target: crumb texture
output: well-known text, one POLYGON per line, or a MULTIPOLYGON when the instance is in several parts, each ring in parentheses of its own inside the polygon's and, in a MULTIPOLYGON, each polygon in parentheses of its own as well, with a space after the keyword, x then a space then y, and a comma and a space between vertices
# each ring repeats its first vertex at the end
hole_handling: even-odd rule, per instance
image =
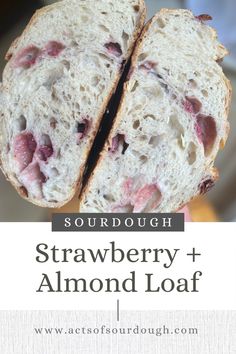
POLYGON ((122 104, 108 142, 99 163, 81 200, 80 212, 175 212, 198 194, 207 192, 214 184, 216 174, 213 168, 214 160, 222 142, 227 139, 228 126, 227 115, 230 93, 230 85, 217 61, 227 53, 224 47, 218 42, 214 31, 201 20, 193 16, 191 12, 184 10, 164 10, 156 15, 147 29, 136 52, 130 77, 125 90, 122 104))
POLYGON ((118 2, 111 0, 64 0, 37 12, 30 24, 19 39, 12 45, 7 56, 9 60, 3 75, 3 81, 0 88, 0 150, 3 170, 14 186, 34 203, 49 207, 61 206, 72 198, 76 187, 80 186, 82 173, 93 141, 99 126, 100 120, 106 108, 107 102, 117 85, 124 62, 129 58, 138 34, 143 25, 145 8, 142 0, 122 0, 118 2))

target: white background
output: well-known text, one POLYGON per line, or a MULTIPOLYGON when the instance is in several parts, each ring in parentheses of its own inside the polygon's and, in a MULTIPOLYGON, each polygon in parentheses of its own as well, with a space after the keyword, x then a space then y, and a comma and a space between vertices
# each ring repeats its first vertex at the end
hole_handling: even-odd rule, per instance
MULTIPOLYGON (((202 224, 186 223, 186 233, 180 233, 72 233, 51 233, 51 223, 40 223, 13 224, 3 223, 0 227, 1 237, 0 260, 0 291, 1 297, 0 310, 86 310, 111 310, 116 308, 116 300, 120 299, 121 309, 138 310, 166 310, 232 310, 236 309, 236 256, 235 223, 202 224), (124 262, 120 264, 112 264, 108 261, 104 264, 89 262, 85 264, 76 263, 58 264, 51 262, 40 264, 35 261, 37 243, 46 243, 51 247, 55 245, 59 248, 85 248, 99 249, 108 248, 111 241, 116 241, 116 246, 124 249, 135 248, 167 248, 171 249, 180 248, 181 250, 173 266, 167 270, 163 268, 162 263, 134 263, 124 262), (61 270, 64 277, 75 278, 83 277, 88 279, 97 278, 117 277, 121 279, 128 277, 131 271, 136 271, 138 294, 122 293, 118 294, 92 293, 37 293, 42 277, 42 273, 47 273, 54 283, 55 272, 61 270), (170 278, 175 279, 184 277, 190 279, 196 270, 203 271, 203 276, 199 283, 200 293, 163 293, 145 294, 145 273, 155 273, 158 279, 170 278), (196 263, 192 263, 191 257, 187 257, 186 253, 190 252, 194 246, 201 253, 202 257, 197 257, 196 263)), ((167 260, 164 255, 163 261, 167 260)))

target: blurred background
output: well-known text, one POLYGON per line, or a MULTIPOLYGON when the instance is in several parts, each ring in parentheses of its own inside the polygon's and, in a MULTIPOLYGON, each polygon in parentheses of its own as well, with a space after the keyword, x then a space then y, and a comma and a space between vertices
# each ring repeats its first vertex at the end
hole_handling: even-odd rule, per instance
MULTIPOLYGON (((161 7, 172 8, 190 8, 196 15, 204 13, 211 14, 214 19, 211 25, 217 29, 219 33, 219 37, 223 44, 229 49, 231 54, 223 63, 224 70, 226 74, 232 82, 234 92, 230 117, 231 129, 230 135, 224 151, 220 152, 216 165, 220 172, 221 177, 213 190, 204 198, 197 198, 194 202, 190 204, 190 211, 194 221, 236 221, 236 111, 236 101, 235 97, 236 91, 236 23, 235 19, 236 9, 236 0, 146 0, 149 17, 153 16, 161 7)), ((11 43, 22 31, 36 9, 56 1, 47 0, 9 0, 7 1, 0 1, 0 79, 5 63, 4 56, 11 43)), ((47 221, 50 215, 48 210, 36 207, 22 200, 8 182, 6 182, 0 171, 0 221, 47 221)), ((71 207, 65 209, 69 211, 71 207)))

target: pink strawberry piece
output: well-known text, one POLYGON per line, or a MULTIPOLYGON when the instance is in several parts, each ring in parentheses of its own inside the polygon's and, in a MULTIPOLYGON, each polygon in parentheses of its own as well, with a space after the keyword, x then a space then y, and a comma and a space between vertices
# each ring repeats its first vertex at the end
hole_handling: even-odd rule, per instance
POLYGON ((204 115, 203 114, 199 114, 196 119, 197 123, 196 127, 196 131, 199 139, 203 144, 206 156, 207 154, 208 156, 212 149, 215 142, 216 136, 217 136, 216 123, 213 117, 204 115))
POLYGON ((13 147, 14 151, 14 157, 16 160, 19 166, 20 171, 22 171, 32 162, 33 158, 37 145, 32 133, 27 132, 19 134, 16 138, 15 138, 13 147))
POLYGON ((202 107, 202 105, 200 101, 196 98, 194 97, 190 97, 186 96, 185 99, 187 99, 183 102, 185 110, 189 113, 194 114, 195 114, 199 113, 202 107))
POLYGON ((125 139, 125 135, 123 134, 117 134, 112 140, 112 145, 110 149, 109 147, 109 151, 112 153, 115 153, 118 149, 120 144, 122 144, 123 148, 122 151, 122 155, 124 155, 126 151, 129 146, 130 145, 126 143, 125 139))
POLYGON ((131 178, 129 178, 124 182, 123 187, 125 198, 125 199, 129 199, 131 197, 133 186, 133 179, 131 178))
POLYGON ((39 57, 41 53, 41 50, 37 47, 32 45, 22 50, 18 55, 15 60, 14 65, 16 68, 21 67, 25 69, 28 69, 34 65, 39 57))
POLYGON ((47 45, 45 49, 45 50, 47 54, 48 55, 52 57, 57 57, 65 48, 65 47, 62 43, 55 41, 50 41, 47 45))
POLYGON ((121 47, 119 43, 110 42, 105 44, 105 47, 111 55, 114 55, 116 57, 120 57, 122 54, 123 53, 121 47))
POLYGON ((134 206, 133 212, 135 213, 144 212, 149 212, 153 210, 160 204, 161 200, 161 193, 159 189, 156 184, 149 184, 151 185, 147 185, 135 192, 132 199, 132 203, 134 206))
POLYGON ((53 150, 52 146, 48 146, 44 145, 42 147, 41 145, 37 152, 38 158, 39 156, 39 159, 46 162, 53 154, 53 150))
POLYGON ((46 178, 44 174, 41 171, 38 163, 32 163, 26 168, 22 174, 22 176, 27 176, 28 183, 29 182, 35 182, 35 181, 41 184, 45 183, 46 182, 46 178))
POLYGON ((202 14, 198 16, 195 16, 195 18, 201 22, 210 21, 212 20, 212 16, 211 16, 207 14, 202 14))
POLYGON ((214 179, 213 181, 210 177, 209 179, 207 179, 200 184, 199 186, 200 194, 205 194, 213 188, 215 184, 214 179))
POLYGON ((119 134, 117 135, 116 136, 112 138, 112 145, 110 149, 109 147, 109 151, 112 153, 116 152, 118 150, 119 144, 119 134))
POLYGON ((21 180, 28 192, 32 194, 35 197, 41 199, 42 197, 42 186, 46 181, 47 180, 45 176, 41 171, 38 163, 32 163, 22 172, 21 176, 21 180))

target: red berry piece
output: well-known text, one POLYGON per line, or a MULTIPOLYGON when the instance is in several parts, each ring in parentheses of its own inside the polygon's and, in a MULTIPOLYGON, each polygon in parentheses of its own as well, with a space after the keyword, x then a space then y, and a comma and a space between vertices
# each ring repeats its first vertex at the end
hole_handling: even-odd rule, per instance
POLYGON ((134 193, 133 197, 132 198, 132 204, 134 205, 134 209, 133 212, 149 212, 156 209, 160 203, 161 201, 162 196, 160 191, 156 184, 149 184, 151 185, 146 185, 134 193))
POLYGON ((117 43, 110 42, 105 44, 105 48, 107 49, 110 54, 116 57, 120 57, 123 53, 120 45, 121 44, 117 43))
POLYGON ((65 47, 62 43, 55 41, 50 41, 47 45, 45 49, 45 53, 46 52, 48 56, 55 57, 57 57, 65 48, 65 47))
POLYGON ((33 158, 37 145, 32 133, 27 132, 19 134, 16 138, 15 138, 13 146, 14 152, 14 157, 17 162, 19 166, 20 171, 22 171, 32 162, 33 158))
POLYGON ((186 99, 183 104, 185 109, 188 113, 194 114, 198 114, 200 111, 202 107, 202 105, 200 101, 196 98, 194 97, 190 97, 186 96, 185 99, 186 99))
POLYGON ((197 124, 196 127, 197 134, 199 139, 203 144, 206 156, 209 155, 214 145, 217 135, 216 123, 214 118, 210 116, 202 115, 204 114, 199 114, 196 119, 197 124))
POLYGON ((201 195, 205 194, 213 188, 215 184, 214 180, 213 180, 211 178, 204 180, 199 186, 200 194, 203 194, 201 195))
POLYGON ((42 146, 38 149, 37 154, 40 160, 44 161, 46 162, 53 154, 53 150, 52 146, 48 146, 44 145, 45 146, 42 146))
POLYGON ((19 67, 21 67, 25 69, 28 69, 34 65, 39 57, 41 53, 41 50, 37 47, 32 45, 24 49, 19 53, 15 59, 14 66, 18 68, 19 67))
POLYGON ((125 135, 121 134, 117 134, 112 140, 112 145, 109 149, 109 150, 111 153, 115 153, 118 149, 120 145, 121 143, 122 145, 122 155, 124 155, 129 146, 130 145, 126 143, 125 139, 125 135))

